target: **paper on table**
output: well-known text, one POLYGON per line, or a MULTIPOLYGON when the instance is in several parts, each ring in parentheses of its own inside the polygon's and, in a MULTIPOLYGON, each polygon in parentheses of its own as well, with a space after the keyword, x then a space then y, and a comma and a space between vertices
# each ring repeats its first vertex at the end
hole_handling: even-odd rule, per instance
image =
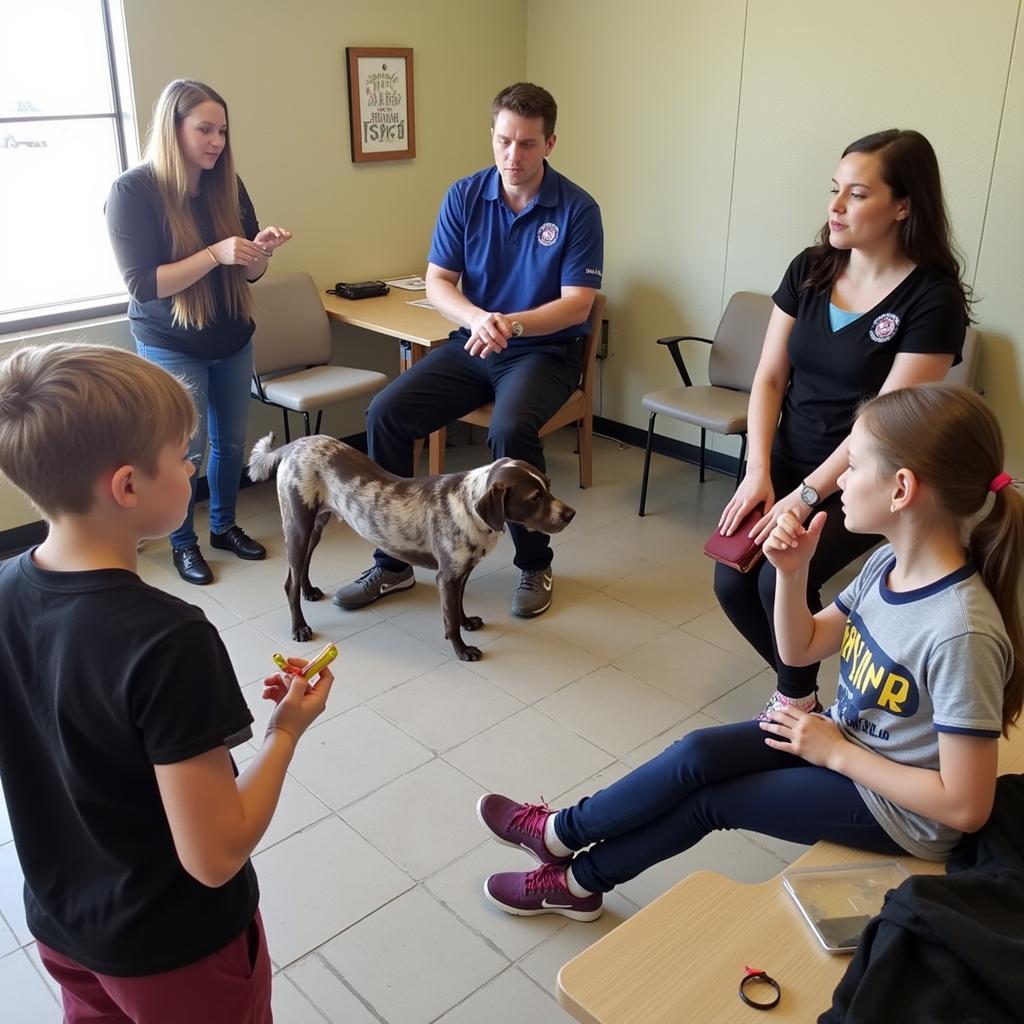
POLYGON ((405 303, 409 305, 432 310, 437 308, 433 304, 426 299, 421 299, 417 300, 410 300, 405 303))
POLYGON ((421 277, 416 275, 408 277, 386 281, 387 284, 398 289, 415 291, 420 290, 425 290, 426 286, 426 281, 421 277))

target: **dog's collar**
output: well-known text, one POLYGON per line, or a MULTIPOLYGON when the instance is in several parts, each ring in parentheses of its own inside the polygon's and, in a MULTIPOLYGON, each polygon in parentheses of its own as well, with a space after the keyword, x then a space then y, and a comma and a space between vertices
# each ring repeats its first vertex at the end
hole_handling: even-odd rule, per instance
POLYGON ((469 510, 475 524, 485 532, 489 534, 501 534, 505 533, 505 528, 504 524, 500 530, 494 530, 476 511, 472 506, 469 510))

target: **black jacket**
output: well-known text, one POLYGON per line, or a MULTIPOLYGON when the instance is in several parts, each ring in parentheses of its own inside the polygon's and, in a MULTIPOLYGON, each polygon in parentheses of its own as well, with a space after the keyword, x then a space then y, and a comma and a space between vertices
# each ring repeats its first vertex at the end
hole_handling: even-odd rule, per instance
POLYGON ((993 812, 983 830, 963 837, 950 856, 946 876, 914 875, 888 894, 881 913, 866 927, 851 963, 835 991, 831 1008, 818 1018, 818 1024, 998 1024, 1024 1021, 1024 775, 1008 775, 999 778, 993 812))

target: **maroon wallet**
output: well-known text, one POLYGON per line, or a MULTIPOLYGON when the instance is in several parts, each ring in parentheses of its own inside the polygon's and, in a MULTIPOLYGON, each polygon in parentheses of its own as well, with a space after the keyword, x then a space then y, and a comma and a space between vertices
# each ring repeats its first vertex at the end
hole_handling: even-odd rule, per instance
POLYGON ((704 554, 742 573, 747 573, 757 565, 763 555, 763 549, 747 535, 753 527, 764 515, 763 505, 759 504, 739 523, 732 535, 727 537, 722 535, 717 528, 704 546, 704 554))

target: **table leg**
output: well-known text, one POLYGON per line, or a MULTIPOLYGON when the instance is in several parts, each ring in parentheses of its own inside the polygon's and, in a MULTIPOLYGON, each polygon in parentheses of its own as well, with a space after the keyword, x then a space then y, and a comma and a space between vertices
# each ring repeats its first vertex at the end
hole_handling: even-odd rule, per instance
MULTIPOLYGON (((442 428, 430 434, 429 439, 428 472, 432 475, 437 475, 444 472, 444 458, 446 439, 446 428, 442 428)), ((400 347, 400 373, 404 373, 416 363, 429 354, 430 349, 402 340, 400 347)), ((423 439, 417 439, 414 443, 414 475, 416 473, 423 447, 423 439)))

